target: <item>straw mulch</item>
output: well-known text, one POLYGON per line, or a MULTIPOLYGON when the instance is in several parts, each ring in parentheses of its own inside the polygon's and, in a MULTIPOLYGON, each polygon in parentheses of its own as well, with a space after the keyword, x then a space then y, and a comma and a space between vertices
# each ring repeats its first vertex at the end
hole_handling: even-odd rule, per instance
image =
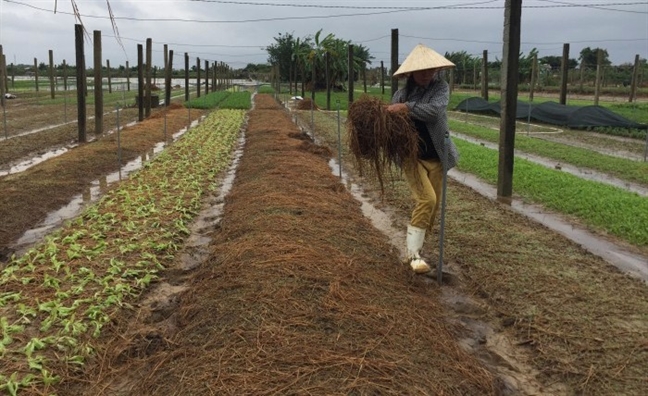
POLYGON ((418 135, 412 121, 406 112, 388 112, 385 104, 379 98, 363 95, 351 105, 348 112, 347 127, 349 148, 354 158, 360 173, 364 174, 369 170, 377 179, 383 192, 384 175, 390 168, 415 161, 418 154, 418 135))
POLYGON ((226 198, 222 225, 215 231, 210 258, 190 275, 167 272, 168 283, 187 281, 188 291, 181 296, 173 313, 153 320, 136 314, 116 320, 114 337, 98 350, 99 360, 87 381, 86 394, 191 395, 254 395, 277 394, 355 395, 491 395, 500 393, 499 381, 472 356, 465 352, 456 341, 458 329, 448 324, 439 302, 439 289, 410 274, 387 239, 361 214, 360 205, 332 174, 325 157, 308 149, 309 141, 295 137, 300 132, 270 96, 258 95, 249 119, 245 147, 232 190, 226 198))
POLYGON ((297 101, 297 106, 296 106, 298 110, 310 110, 312 109, 317 110, 319 109, 317 105, 315 104, 311 98, 304 98, 304 99, 297 101))

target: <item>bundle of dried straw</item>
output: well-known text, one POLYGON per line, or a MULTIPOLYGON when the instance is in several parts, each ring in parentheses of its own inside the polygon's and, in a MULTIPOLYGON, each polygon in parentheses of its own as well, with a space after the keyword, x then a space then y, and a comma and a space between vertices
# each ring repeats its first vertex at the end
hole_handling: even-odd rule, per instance
POLYGON ((349 146, 359 168, 360 173, 363 174, 367 165, 374 172, 383 191, 383 174, 394 166, 400 166, 404 163, 416 161, 418 153, 418 136, 414 124, 406 112, 390 112, 386 110, 387 105, 378 98, 367 95, 363 95, 349 107, 347 126, 349 146))

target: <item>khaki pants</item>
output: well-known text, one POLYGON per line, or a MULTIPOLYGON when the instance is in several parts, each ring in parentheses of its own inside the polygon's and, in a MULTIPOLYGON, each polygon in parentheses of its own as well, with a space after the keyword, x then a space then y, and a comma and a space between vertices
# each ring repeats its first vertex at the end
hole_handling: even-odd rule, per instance
POLYGON ((438 212, 442 195, 443 181, 443 168, 442 163, 438 160, 424 160, 418 159, 416 163, 404 167, 404 173, 411 192, 416 204, 412 214, 410 224, 415 227, 421 228, 431 233, 435 218, 438 212))

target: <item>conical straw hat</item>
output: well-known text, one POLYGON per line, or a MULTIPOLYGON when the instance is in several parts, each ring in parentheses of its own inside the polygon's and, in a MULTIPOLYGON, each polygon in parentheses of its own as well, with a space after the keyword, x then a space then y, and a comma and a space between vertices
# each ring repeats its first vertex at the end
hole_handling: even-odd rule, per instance
POLYGON ((399 68, 393 75, 396 76, 401 76, 410 73, 414 71, 430 69, 439 69, 453 67, 456 65, 435 51, 427 47, 422 44, 418 44, 411 52, 399 68))

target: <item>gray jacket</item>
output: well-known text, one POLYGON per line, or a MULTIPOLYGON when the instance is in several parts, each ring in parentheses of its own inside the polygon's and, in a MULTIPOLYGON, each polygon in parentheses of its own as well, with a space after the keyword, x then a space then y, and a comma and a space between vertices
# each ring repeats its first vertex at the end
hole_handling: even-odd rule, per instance
POLYGON ((424 122, 430 135, 435 148, 446 170, 450 169, 456 165, 459 157, 458 150, 450 138, 449 141, 449 149, 447 159, 447 163, 444 162, 444 152, 445 148, 444 141, 446 131, 449 131, 446 112, 449 101, 449 87, 446 81, 440 78, 436 78, 426 89, 416 85, 406 98, 406 88, 404 87, 398 90, 394 95, 392 99, 392 103, 405 103, 409 109, 411 117, 424 122))

